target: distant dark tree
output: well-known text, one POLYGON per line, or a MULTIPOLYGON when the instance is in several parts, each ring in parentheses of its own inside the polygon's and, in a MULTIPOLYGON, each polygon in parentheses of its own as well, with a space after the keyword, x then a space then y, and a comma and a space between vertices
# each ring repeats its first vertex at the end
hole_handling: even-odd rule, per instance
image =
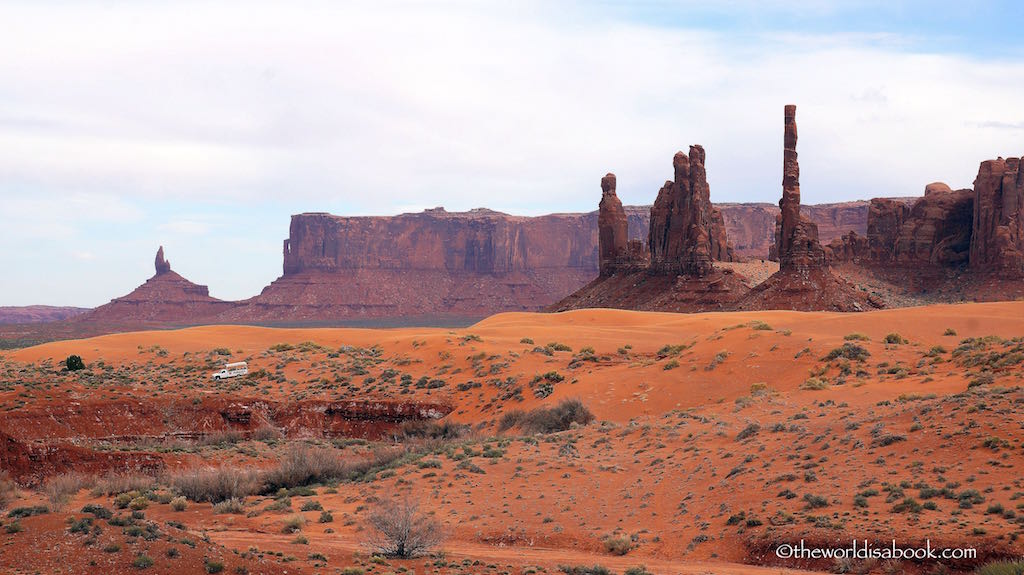
POLYGON ((68 371, 74 371, 83 369, 86 367, 81 357, 77 355, 70 355, 66 360, 66 367, 68 371))

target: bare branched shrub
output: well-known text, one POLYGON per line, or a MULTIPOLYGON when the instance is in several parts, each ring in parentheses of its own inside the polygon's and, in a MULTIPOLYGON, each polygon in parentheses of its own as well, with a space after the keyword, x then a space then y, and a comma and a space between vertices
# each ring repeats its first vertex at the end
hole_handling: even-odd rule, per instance
POLYGON ((95 496, 111 496, 134 491, 141 492, 149 491, 153 489, 156 482, 154 478, 147 475, 132 473, 116 473, 112 472, 97 479, 91 493, 95 496))
POLYGON ((0 511, 5 509, 17 498, 17 487, 14 481, 10 479, 9 472, 0 469, 0 511))
POLYGON ((419 556, 428 552, 439 545, 444 539, 442 527, 434 518, 420 511, 417 503, 409 499, 379 502, 368 517, 368 534, 365 544, 372 552, 392 557, 406 558, 419 556))
POLYGON ((50 508, 54 512, 62 511, 73 496, 81 490, 85 483, 84 479, 80 474, 71 473, 52 477, 46 481, 43 490, 50 508))
POLYGON ((502 432, 515 426, 527 433, 549 433, 568 430, 574 424, 585 425, 593 421, 594 416, 579 399, 564 399, 555 406, 550 408, 539 408, 526 412, 515 410, 505 413, 498 425, 502 432))
POLYGON ((213 470, 201 471, 197 470, 174 476, 170 479, 170 483, 179 494, 192 501, 217 503, 232 499, 240 499, 256 493, 260 490, 260 482, 256 473, 228 468, 222 468, 213 470))

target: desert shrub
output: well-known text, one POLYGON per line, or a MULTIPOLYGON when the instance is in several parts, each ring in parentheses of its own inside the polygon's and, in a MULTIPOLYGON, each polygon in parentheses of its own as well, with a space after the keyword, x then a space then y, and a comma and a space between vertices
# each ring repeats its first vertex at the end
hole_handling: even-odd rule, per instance
POLYGON ((645 566, 641 565, 628 568, 623 572, 623 575, 653 575, 648 571, 647 571, 645 566))
POLYGON ((524 344, 533 345, 535 340, 531 340, 533 339, 526 337, 524 337, 520 339, 520 343, 524 344))
POLYGON ((98 479, 92 490, 92 494, 96 496, 104 495, 109 496, 135 491, 140 493, 152 490, 155 484, 154 478, 146 475, 134 474, 109 473, 98 479))
POLYGON ((689 347, 685 344, 679 344, 677 345, 667 344, 656 352, 658 359, 661 359, 678 355, 689 347))
POLYGON ((801 383, 800 389, 809 390, 823 390, 827 388, 828 384, 826 380, 815 377, 811 377, 806 380, 802 385, 801 383))
POLYGON ((207 573, 212 574, 218 573, 222 572, 224 568, 224 564, 220 561, 209 559, 208 558, 204 564, 204 567, 207 573))
POLYGON ((947 336, 954 336, 958 335, 956 330, 951 328, 947 328, 942 335, 947 336))
POLYGON ((81 357, 77 355, 70 355, 66 358, 65 363, 66 369, 69 371, 75 371, 85 369, 85 365, 81 357))
POLYGON ((141 496, 132 499, 129 503, 128 507, 135 511, 140 511, 146 509, 149 504, 149 500, 145 497, 141 496))
POLYGON ((573 423, 585 425, 593 421, 594 416, 579 399, 564 399, 555 406, 548 408, 539 408, 526 412, 519 410, 506 412, 499 423, 499 429, 503 431, 515 427, 529 433, 551 433, 570 429, 573 423))
POLYGON ((537 383, 543 381, 547 381, 553 383, 557 383, 563 381, 564 377, 556 371, 550 371, 543 374, 537 375, 532 379, 531 383, 537 383))
POLYGON ((134 568, 142 570, 143 569, 147 569, 154 565, 154 560, 148 556, 143 554, 138 556, 133 560, 132 565, 134 568))
POLYGON ((17 488, 15 483, 11 480, 8 472, 4 470, 0 470, 0 511, 5 510, 17 496, 17 488))
POLYGON ((828 501, 826 498, 808 493, 804 495, 803 499, 807 504, 808 508, 815 509, 824 507, 828 506, 828 501))
POLYGON ((972 388, 986 385, 990 385, 995 382, 995 377, 990 373, 982 373, 975 377, 970 380, 968 384, 968 389, 972 388))
POLYGON ((10 518, 22 518, 45 514, 49 513, 50 509, 44 505, 35 505, 37 506, 19 507, 15 508, 8 512, 7 516, 10 518))
POLYGON ((241 514, 245 513, 245 507, 242 500, 235 498, 227 499, 218 503, 213 506, 213 512, 219 514, 241 514))
POLYGON ((625 555, 631 551, 633 547, 632 541, 627 537, 610 537, 605 540, 605 549, 611 554, 620 556, 625 555))
POLYGON ((309 500, 304 502, 300 509, 302 511, 322 511, 323 509, 321 503, 318 501, 313 500, 309 500))
POLYGON ((760 431, 761 427, 758 423, 751 423, 738 433, 736 438, 737 442, 756 435, 760 431))
POLYGON ((845 335, 843 340, 850 341, 870 341, 870 337, 865 334, 857 332, 849 334, 845 335))
POLYGON ((240 499, 258 492, 260 487, 258 477, 255 473, 226 468, 205 471, 195 471, 184 473, 171 478, 171 484, 178 493, 191 501, 217 503, 231 499, 240 499))
POLYGON ((333 515, 328 511, 322 511, 317 522, 322 523, 329 523, 333 522, 333 515))
POLYGON ((872 441, 872 445, 885 447, 893 444, 898 442, 905 441, 906 437, 902 435, 890 434, 881 435, 872 441))
POLYGON ((599 565, 588 566, 582 565, 571 566, 567 565, 559 565, 558 569, 566 575, 612 575, 611 571, 606 567, 599 565))
POLYGON ((404 500, 382 501, 372 510, 368 517, 368 533, 365 545, 374 552, 386 556, 404 558, 415 557, 428 552, 440 544, 444 537, 441 524, 430 516, 420 511, 417 503, 409 499, 404 500))
POLYGON ((110 519, 114 514, 108 509, 102 506, 93 504, 86 504, 81 510, 82 513, 92 514, 94 516, 99 519, 110 519))
POLYGON ((904 344, 909 342, 898 333, 890 333, 885 336, 884 341, 887 344, 904 344))
POLYGON ((1000 561, 988 563, 980 567, 975 571, 976 575, 1024 575, 1024 561, 1000 561))
POLYGON ((170 501, 170 505, 173 511, 180 512, 186 510, 188 506, 188 503, 186 498, 182 496, 179 496, 174 498, 170 501))
POLYGON ((284 520, 282 529, 282 533, 289 534, 299 532, 306 525, 307 521, 305 517, 295 513, 284 520))
POLYGON ((406 438, 451 439, 457 439, 468 434, 470 430, 470 426, 466 424, 460 424, 447 421, 440 423, 435 420, 406 420, 400 427, 399 431, 402 436, 406 438))
POLYGON ((263 480, 263 491, 272 493, 282 488, 288 489, 295 487, 327 482, 346 478, 354 472, 353 467, 345 464, 332 450, 323 448, 313 448, 306 446, 293 446, 286 452, 277 466, 264 473, 263 480))
POLYGON ((858 344, 850 343, 844 343, 843 345, 830 351, 826 356, 821 359, 824 361, 830 361, 839 358, 843 358, 855 361, 865 361, 871 355, 869 351, 858 344))

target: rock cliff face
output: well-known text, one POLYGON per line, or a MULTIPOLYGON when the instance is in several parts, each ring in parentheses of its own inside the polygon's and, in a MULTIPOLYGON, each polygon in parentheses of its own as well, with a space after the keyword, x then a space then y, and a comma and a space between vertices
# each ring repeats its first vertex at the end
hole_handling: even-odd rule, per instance
POLYGON ((162 246, 158 251, 155 260, 155 275, 128 295, 114 299, 109 303, 73 318, 71 321, 121 323, 151 322, 187 324, 206 321, 238 305, 233 302, 229 302, 210 297, 207 286, 192 283, 170 269, 170 263, 164 259, 162 246))
POLYGON ((971 271, 990 272, 1012 278, 1024 277, 1024 186, 1024 170, 1021 165, 1024 158, 999 159, 982 162, 974 186, 974 207, 969 257, 971 271))
POLYGON ((975 192, 968 189, 954 191, 945 184, 937 182, 926 186, 925 195, 910 203, 903 200, 873 199, 869 212, 867 238, 854 234, 844 241, 843 250, 832 244, 832 256, 835 261, 854 261, 869 267, 895 269, 913 268, 918 279, 939 278, 944 269, 960 269, 968 263, 971 242, 975 192), (852 245, 861 246, 854 250, 844 249, 852 245))
MULTIPOLYGON (((320 213, 293 215, 289 239, 284 242, 284 275, 240 307, 222 316, 226 321, 318 321, 416 317, 432 321, 439 317, 476 318, 500 311, 535 310, 580 287, 599 273, 598 214, 558 214, 536 217, 513 216, 483 209, 454 214, 439 208, 420 213, 386 217, 341 217, 320 213)), ((637 219, 626 213, 627 233, 637 219)))
MULTIPOLYGON (((734 247, 735 256, 739 258, 754 259, 770 259, 777 260, 777 256, 771 257, 775 240, 776 221, 780 213, 779 205, 766 203, 721 203, 714 206, 721 211, 729 241, 734 247)), ((801 206, 801 214, 818 226, 819 242, 828 243, 854 230, 861 236, 866 235, 868 216, 869 201, 852 201, 840 203, 801 206)))

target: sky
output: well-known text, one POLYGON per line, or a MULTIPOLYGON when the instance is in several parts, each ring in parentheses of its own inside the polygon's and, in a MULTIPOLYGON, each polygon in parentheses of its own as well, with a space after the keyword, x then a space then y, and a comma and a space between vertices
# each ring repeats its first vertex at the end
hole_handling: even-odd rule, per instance
POLYGON ((777 202, 781 192, 782 107, 796 103, 804 203, 919 195, 930 181, 970 188, 981 160, 1024 153, 1024 6, 1019 2, 673 1, 531 2, 260 1, 0 1, 0 305, 99 305, 128 292, 152 275, 155 249, 162 244, 175 270, 224 299, 250 298, 280 274, 290 215, 314 210, 342 215, 388 215, 442 206, 451 211, 483 207, 523 215, 596 210, 602 175, 614 171, 624 204, 649 204, 671 172, 673 152, 703 144, 713 202, 777 202))

